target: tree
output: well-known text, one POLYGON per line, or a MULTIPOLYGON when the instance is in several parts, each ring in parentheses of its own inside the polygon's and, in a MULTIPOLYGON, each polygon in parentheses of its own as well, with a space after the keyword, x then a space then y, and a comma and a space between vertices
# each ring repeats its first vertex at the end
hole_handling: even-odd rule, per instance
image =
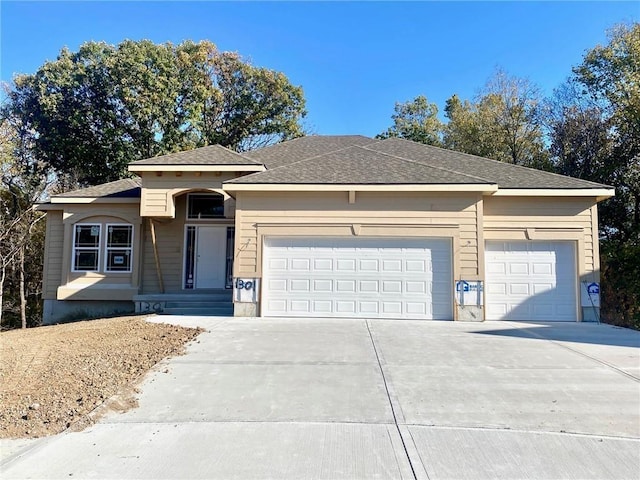
POLYGON ((392 117, 394 124, 384 132, 376 136, 376 138, 383 138, 398 137, 426 144, 438 146, 441 145, 441 138, 443 125, 437 117, 438 112, 438 108, 434 103, 429 103, 427 97, 421 95, 411 101, 403 103, 396 103, 392 117))
POLYGON ((305 114, 302 89, 292 85, 283 74, 248 64, 235 53, 219 52, 213 44, 205 41, 197 43, 188 41, 178 45, 126 40, 117 46, 94 42, 84 43, 75 54, 64 48, 55 61, 45 63, 35 74, 17 76, 3 115, 19 117, 30 134, 33 155, 70 183, 75 180, 84 185, 116 180, 126 175, 128 162, 161 154, 216 143, 240 151, 258 145, 295 137, 303 134, 299 121, 305 114))
POLYGON ((0 123, 0 171, 2 175, 0 185, 0 324, 20 324, 22 328, 39 323, 41 315, 40 285, 44 240, 44 231, 43 214, 34 210, 33 203, 40 198, 47 185, 46 179, 31 164, 24 150, 19 133, 20 129, 6 119, 0 123))
POLYGON ((455 94, 447 100, 445 112, 449 121, 445 129, 443 141, 445 147, 510 163, 540 168, 548 168, 543 141, 543 134, 539 117, 539 107, 542 98, 537 88, 528 80, 508 76, 503 70, 498 70, 489 80, 474 102, 462 101, 455 94))
POLYGON ((581 64, 573 69, 574 74, 567 84, 555 92, 554 98, 548 104, 546 113, 552 159, 558 172, 597 182, 611 185, 616 188, 616 196, 601 203, 599 207, 601 242, 601 276, 603 301, 602 314, 606 321, 640 329, 640 215, 640 24, 618 26, 610 32, 608 45, 595 47, 586 54, 581 64))
POLYGON ((607 180, 616 187, 616 197, 607 203, 618 206, 619 213, 611 218, 613 230, 609 233, 623 240, 630 239, 636 240, 640 234, 640 23, 630 25, 620 25, 609 31, 609 44, 605 46, 597 46, 586 54, 582 64, 573 69, 576 81, 584 88, 584 94, 589 96, 595 104, 600 105, 610 124, 614 145, 610 161, 610 176, 607 180))

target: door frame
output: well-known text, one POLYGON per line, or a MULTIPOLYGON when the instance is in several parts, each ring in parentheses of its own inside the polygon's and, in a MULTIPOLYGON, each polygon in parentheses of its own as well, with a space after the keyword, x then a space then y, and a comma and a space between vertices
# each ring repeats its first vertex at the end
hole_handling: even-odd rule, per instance
POLYGON ((224 256, 225 282, 224 289, 231 289, 233 280, 232 277, 235 248, 235 225, 231 224, 219 224, 185 223, 183 235, 182 274, 181 290, 186 291, 191 291, 200 290, 197 286, 196 269, 196 262, 198 234, 200 228, 224 228, 226 231, 226 251, 224 256), (189 272, 193 276, 191 284, 187 284, 189 272), (194 234, 193 238, 190 238, 190 229, 193 229, 194 234), (189 245, 191 239, 193 244, 189 245), (191 251, 191 258, 188 257, 191 251))

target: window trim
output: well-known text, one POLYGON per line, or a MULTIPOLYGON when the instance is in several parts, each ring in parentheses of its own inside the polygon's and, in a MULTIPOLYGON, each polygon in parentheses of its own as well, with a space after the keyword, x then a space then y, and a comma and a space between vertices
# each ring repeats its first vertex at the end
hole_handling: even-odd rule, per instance
POLYGON ((185 212, 185 222, 207 222, 217 221, 222 219, 226 219, 225 199, 226 201, 225 195, 218 193, 212 192, 206 191, 208 192, 191 192, 187 194, 187 198, 185 212), (198 196, 206 196, 213 197, 217 196, 222 198, 222 215, 213 217, 205 218, 189 217, 190 198, 197 195, 198 196))
POLYGON ((128 273, 132 273, 133 269, 133 253, 135 229, 133 224, 125 223, 105 223, 104 248, 104 259, 103 272, 109 274, 128 273), (129 247, 108 247, 108 228, 114 226, 127 227, 131 227, 131 239, 129 247), (109 270, 108 267, 109 250, 129 250, 129 270, 109 270))
POLYGON ((71 268, 71 272, 76 273, 91 273, 100 272, 102 243, 102 223, 78 223, 74 225, 72 239, 72 249, 71 268), (97 247, 80 247, 76 246, 76 241, 77 227, 81 227, 84 226, 88 226, 92 227, 96 225, 99 229, 98 236, 98 243, 97 247), (79 250, 91 251, 96 250, 97 252, 97 263, 96 261, 97 268, 89 270, 83 269, 77 269, 76 264, 76 252, 79 250))

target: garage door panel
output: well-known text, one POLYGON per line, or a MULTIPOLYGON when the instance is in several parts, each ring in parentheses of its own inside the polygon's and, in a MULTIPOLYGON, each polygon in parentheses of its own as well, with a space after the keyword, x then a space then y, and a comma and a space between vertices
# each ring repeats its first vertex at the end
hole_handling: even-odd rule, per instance
POLYGON ((382 263, 382 273, 386 274, 391 273, 398 273, 402 271, 402 259, 395 259, 393 260, 384 260, 382 263))
POLYGON ((331 259, 319 258, 315 258, 314 261, 313 267, 315 271, 332 271, 333 269, 333 263, 331 259))
POLYGON ((402 290, 402 282, 400 281, 383 281, 382 284, 382 288, 381 292, 384 294, 393 293, 400 293, 402 290))
POLYGON ((370 302, 359 302, 359 308, 360 312, 361 312, 368 315, 377 315, 379 312, 379 307, 378 302, 368 301, 370 302))
POLYGON ((486 245, 486 317, 490 320, 576 321, 577 319, 577 305, 576 301, 577 275, 575 264, 575 247, 573 242, 536 242, 532 241, 510 242, 499 242, 489 241, 486 245))
POLYGON ((529 265, 525 263, 515 263, 515 262, 509 264, 509 268, 508 270, 510 275, 529 275, 529 265))
POLYGON ((419 294, 424 294, 428 293, 427 282, 423 281, 406 281, 405 284, 405 292, 412 294, 416 293, 419 294))
POLYGON ((357 283, 353 280, 339 280, 337 281, 336 282, 336 293, 353 293, 356 291, 355 287, 355 283, 357 283))
POLYGON ((265 240, 264 265, 263 316, 345 316, 390 318, 453 319, 452 302, 451 243, 449 239, 325 238, 314 239, 296 238, 274 238, 265 240))
POLYGON ((423 273, 427 272, 427 262, 424 260, 407 260, 406 263, 405 271, 410 272, 416 272, 423 273))
POLYGON ((379 263, 379 261, 374 259, 363 259, 365 260, 360 260, 359 266, 359 270, 362 272, 379 272, 380 268, 379 263))
POLYGON ((319 312, 321 314, 330 314, 332 310, 332 302, 327 300, 316 300, 314 301, 313 302, 313 311, 319 312))
POLYGON ((533 274, 546 275, 552 275, 554 271, 554 266, 550 263, 533 263, 533 274))

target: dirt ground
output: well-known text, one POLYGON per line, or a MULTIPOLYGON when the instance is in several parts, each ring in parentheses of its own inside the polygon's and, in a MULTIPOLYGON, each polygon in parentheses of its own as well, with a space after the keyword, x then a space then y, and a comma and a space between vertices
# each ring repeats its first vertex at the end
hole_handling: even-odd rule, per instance
POLYGON ((38 437, 56 434, 68 428, 79 430, 94 422, 97 407, 125 410, 135 406, 135 385, 147 371, 163 358, 183 353, 185 344, 195 338, 202 330, 164 324, 148 323, 141 316, 94 320, 22 330, 14 330, 0 333, 0 438, 38 437))

